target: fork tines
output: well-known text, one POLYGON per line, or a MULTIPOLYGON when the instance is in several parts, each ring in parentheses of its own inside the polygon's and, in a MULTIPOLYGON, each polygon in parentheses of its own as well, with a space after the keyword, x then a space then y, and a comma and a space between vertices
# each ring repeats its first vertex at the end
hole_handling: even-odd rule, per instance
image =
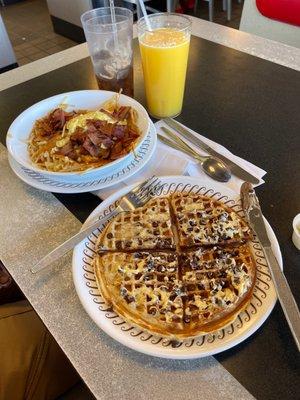
POLYGON ((154 175, 143 182, 137 187, 133 190, 135 196, 136 196, 142 201, 147 201, 156 194, 158 190, 162 187, 161 180, 160 182, 159 178, 154 175))

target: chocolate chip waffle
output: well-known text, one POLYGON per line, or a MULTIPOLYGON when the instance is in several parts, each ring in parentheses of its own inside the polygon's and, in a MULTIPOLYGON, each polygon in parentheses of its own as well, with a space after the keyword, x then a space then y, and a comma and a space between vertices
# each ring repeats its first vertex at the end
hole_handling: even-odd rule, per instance
POLYGON ((99 252, 94 261, 96 280, 102 295, 111 308, 126 320, 148 331, 169 337, 182 338, 191 337, 217 330, 233 321, 241 310, 246 307, 252 294, 256 276, 256 268, 247 239, 251 237, 250 230, 245 222, 232 210, 217 201, 202 196, 175 194, 169 198, 155 198, 144 207, 135 211, 121 214, 110 223, 98 240, 99 252), (219 235, 217 225, 225 212, 235 232, 228 239, 217 237, 217 246, 211 245, 210 238, 214 231, 219 235), (206 237, 203 241, 187 240, 198 238, 192 234, 188 235, 201 225, 201 218, 205 218, 206 237), (184 231, 185 223, 181 217, 185 218, 193 230, 184 231), (199 212, 209 214, 209 219, 198 216, 199 212))
POLYGON ((151 200, 145 207, 139 208, 131 212, 121 213, 108 225, 103 234, 98 241, 98 246, 103 250, 124 250, 129 251, 143 249, 175 249, 175 244, 171 224, 170 208, 168 199, 162 197, 151 200))
POLYGON ((179 284, 177 255, 173 253, 156 252, 152 253, 145 252, 121 253, 108 253, 101 255, 96 259, 95 266, 95 272, 98 284, 101 289, 101 292, 107 303, 113 307, 114 311, 120 314, 127 320, 145 329, 154 331, 163 335, 171 335, 175 332, 181 332, 183 328, 183 307, 182 292, 179 284))
POLYGON ((225 325, 235 319, 238 314, 247 304, 251 296, 256 274, 255 264, 248 243, 234 248, 226 247, 203 248, 195 251, 180 254, 180 266, 182 281, 182 288, 184 295, 184 330, 189 336, 201 332, 209 332, 225 325))
POLYGON ((211 198, 199 195, 187 195, 180 193, 176 193, 171 197, 171 202, 174 213, 179 239, 179 243, 181 247, 189 247, 195 245, 226 245, 248 240, 250 239, 251 235, 249 227, 234 211, 220 202, 211 198))

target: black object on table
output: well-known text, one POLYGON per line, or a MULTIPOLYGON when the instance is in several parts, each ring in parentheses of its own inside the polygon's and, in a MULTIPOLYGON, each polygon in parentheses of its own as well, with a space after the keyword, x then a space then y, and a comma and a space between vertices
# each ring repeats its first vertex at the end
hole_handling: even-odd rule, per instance
MULTIPOLYGON (((300 114, 299 110, 300 88, 299 72, 193 36, 191 44, 190 56, 183 112, 177 119, 182 123, 227 147, 231 151, 268 171, 265 184, 257 189, 264 214, 272 226, 279 241, 283 257, 285 273, 297 302, 299 305, 300 270, 299 253, 291 242, 292 226, 292 219, 299 211, 300 187, 300 114)), ((277 304, 269 318, 257 332, 241 344, 227 351, 215 356, 230 373, 258 399, 293 399, 300 398, 299 355, 279 304, 277 304)), ((90 59, 87 58, 79 61, 3 91, 0 96, 0 139, 4 144, 7 130, 10 124, 18 114, 31 105, 47 97, 67 91, 97 88, 90 59)), ((74 195, 54 194, 82 222, 101 201, 95 196, 89 193, 74 195)), ((138 51, 135 51, 135 99, 145 104, 142 74, 138 51)))

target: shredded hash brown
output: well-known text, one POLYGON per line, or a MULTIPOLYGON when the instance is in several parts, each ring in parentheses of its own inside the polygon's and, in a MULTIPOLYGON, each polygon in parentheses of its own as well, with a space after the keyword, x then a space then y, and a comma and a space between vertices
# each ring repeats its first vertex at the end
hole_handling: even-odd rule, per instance
POLYGON ((44 117, 36 121, 30 135, 28 147, 30 159, 35 165, 44 170, 56 172, 63 172, 84 171, 102 166, 124 156, 134 149, 141 134, 137 126, 137 112, 131 107, 118 105, 118 95, 111 100, 102 105, 98 110, 81 110, 66 112, 63 105, 55 109, 44 117))

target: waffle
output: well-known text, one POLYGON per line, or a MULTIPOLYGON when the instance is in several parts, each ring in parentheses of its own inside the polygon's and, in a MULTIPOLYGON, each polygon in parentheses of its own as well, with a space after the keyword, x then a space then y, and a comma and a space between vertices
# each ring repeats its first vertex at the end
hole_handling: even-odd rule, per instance
POLYGON ((168 199, 162 197, 151 200, 145 207, 139 208, 133 211, 121 213, 114 218, 104 231, 98 241, 98 246, 103 250, 121 250, 132 251, 142 249, 175 249, 175 244, 171 226, 170 209, 168 199))
POLYGON ((183 328, 183 302, 181 296, 182 292, 179 284, 177 255, 168 253, 160 252, 149 253, 147 252, 119 253, 115 252, 100 255, 95 261, 95 275, 103 297, 106 301, 117 313, 133 323, 145 329, 153 331, 165 335, 181 332, 183 328))
POLYGON ((234 248, 203 248, 196 251, 184 253, 180 255, 180 266, 182 281, 182 289, 185 295, 184 300, 184 314, 185 332, 188 336, 213 331, 233 321, 241 310, 247 305, 252 293, 256 275, 256 269, 248 243, 234 248))
POLYGON ((187 195, 180 193, 176 193, 171 197, 171 202, 174 213, 179 239, 179 243, 181 247, 189 247, 197 245, 227 245, 249 240, 251 236, 250 228, 234 211, 220 202, 211 198, 199 195, 187 195))
POLYGON ((248 241, 251 237, 250 230, 245 222, 232 210, 216 200, 196 195, 175 194, 170 198, 155 198, 144 207, 131 212, 120 214, 109 224, 99 238, 97 244, 99 250, 94 260, 95 275, 101 294, 114 311, 131 323, 149 331, 163 336, 181 339, 215 331, 233 321, 241 310, 246 307, 251 297, 256 277, 256 268, 248 241), (231 231, 227 232, 229 226, 231 231))

